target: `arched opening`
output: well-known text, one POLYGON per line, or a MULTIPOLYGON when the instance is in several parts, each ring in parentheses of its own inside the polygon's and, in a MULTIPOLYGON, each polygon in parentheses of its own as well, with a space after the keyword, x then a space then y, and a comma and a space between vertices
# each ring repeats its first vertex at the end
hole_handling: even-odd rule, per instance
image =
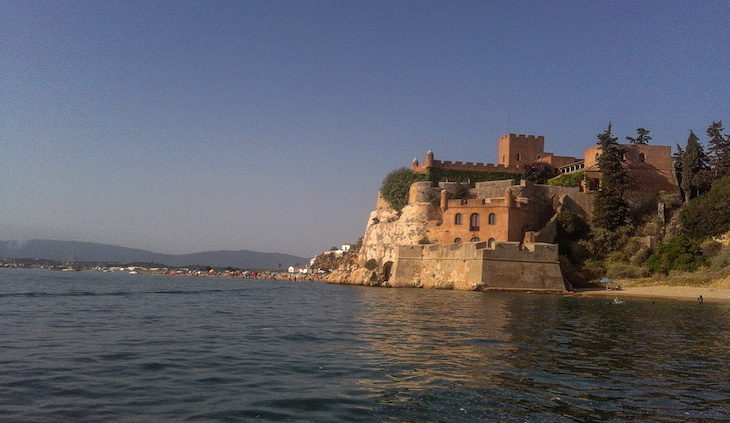
POLYGON ((645 155, 644 153, 640 153, 638 156, 638 160, 640 163, 644 163, 646 159, 645 160, 645 155))
POLYGON ((479 231, 480 229, 480 217, 478 213, 473 213, 470 217, 470 231, 479 231))
POLYGON ((391 271, 393 263, 392 261, 389 261, 385 263, 383 267, 384 271, 384 281, 388 281, 391 275, 391 271))
POLYGON ((454 218, 454 224, 457 225, 461 225, 462 223, 462 215, 459 213, 457 213, 454 218))
POLYGON ((478 242, 481 240, 477 237, 472 237, 470 240, 470 242, 478 242))
POLYGON ((491 225, 495 225, 496 223, 496 217, 495 213, 490 213, 488 217, 488 224, 491 225))
POLYGON ((462 241, 462 239, 458 237, 454 239, 454 243, 461 243, 462 241))
POLYGON ((490 238, 488 241, 488 245, 487 243, 488 248, 494 248, 495 246, 495 242, 496 242, 494 238, 490 238))

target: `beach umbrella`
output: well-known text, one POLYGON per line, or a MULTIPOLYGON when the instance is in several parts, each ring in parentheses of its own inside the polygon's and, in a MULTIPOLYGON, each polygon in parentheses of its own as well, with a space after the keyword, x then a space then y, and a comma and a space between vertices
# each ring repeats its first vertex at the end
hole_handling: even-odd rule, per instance
POLYGON ((614 282, 610 279, 608 278, 604 278, 599 281, 599 282, 605 284, 606 284, 606 290, 608 290, 608 284, 610 284, 614 282))

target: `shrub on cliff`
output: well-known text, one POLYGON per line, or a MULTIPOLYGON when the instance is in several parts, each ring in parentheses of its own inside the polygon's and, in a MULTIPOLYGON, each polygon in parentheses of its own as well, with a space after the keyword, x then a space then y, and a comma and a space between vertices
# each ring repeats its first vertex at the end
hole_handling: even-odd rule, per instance
POLYGON ((651 273, 662 273, 666 275, 673 270, 693 272, 697 270, 706 260, 699 245, 685 236, 678 236, 667 241, 661 245, 658 252, 654 254, 646 261, 646 265, 651 273))
POLYGON ((714 182, 711 190, 707 193, 691 200, 682 209, 679 216, 682 226, 682 232, 689 237, 695 239, 702 239, 723 233, 730 230, 730 196, 730 177, 725 177, 714 182))
POLYGON ((393 209, 400 212, 408 202, 410 186, 415 182, 425 180, 424 176, 414 173, 409 169, 404 167, 391 171, 383 180, 380 191, 383 198, 390 204, 393 209))

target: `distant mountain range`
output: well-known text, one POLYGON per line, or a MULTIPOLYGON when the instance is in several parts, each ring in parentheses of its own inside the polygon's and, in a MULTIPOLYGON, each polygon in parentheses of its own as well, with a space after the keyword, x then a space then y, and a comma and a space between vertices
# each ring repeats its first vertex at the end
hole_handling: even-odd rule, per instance
POLYGON ((226 250, 177 255, 155 253, 143 250, 89 242, 45 240, 32 240, 28 241, 0 241, 0 259, 25 258, 34 258, 66 262, 103 262, 124 263, 143 262, 158 263, 173 267, 197 265, 216 267, 234 267, 244 269, 270 269, 287 268, 291 265, 308 265, 310 259, 279 253, 264 253, 246 250, 234 251, 226 250))

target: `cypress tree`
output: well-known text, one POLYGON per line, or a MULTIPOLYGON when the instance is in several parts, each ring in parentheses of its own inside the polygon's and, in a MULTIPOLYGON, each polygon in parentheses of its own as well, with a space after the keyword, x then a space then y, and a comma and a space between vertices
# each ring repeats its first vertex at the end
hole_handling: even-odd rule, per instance
POLYGON ((709 167, 707 158, 697 136, 690 130, 686 148, 682 157, 682 170, 681 187, 683 191, 685 203, 701 194, 707 190, 711 182, 709 175, 709 167))
POLYGON ((629 175, 623 165, 623 157, 626 152, 625 147, 621 146, 611 132, 611 123, 603 133, 597 135, 599 145, 601 149, 601 154, 598 159, 598 165, 602 175, 600 187, 594 198, 594 225, 609 230, 614 230, 629 223, 629 207, 624 195, 629 183, 629 175))
POLYGON ((730 174, 730 135, 723 134, 724 128, 721 121, 715 122, 713 122, 708 128, 706 132, 710 139, 708 143, 709 160, 713 171, 714 178, 718 179, 730 174))

